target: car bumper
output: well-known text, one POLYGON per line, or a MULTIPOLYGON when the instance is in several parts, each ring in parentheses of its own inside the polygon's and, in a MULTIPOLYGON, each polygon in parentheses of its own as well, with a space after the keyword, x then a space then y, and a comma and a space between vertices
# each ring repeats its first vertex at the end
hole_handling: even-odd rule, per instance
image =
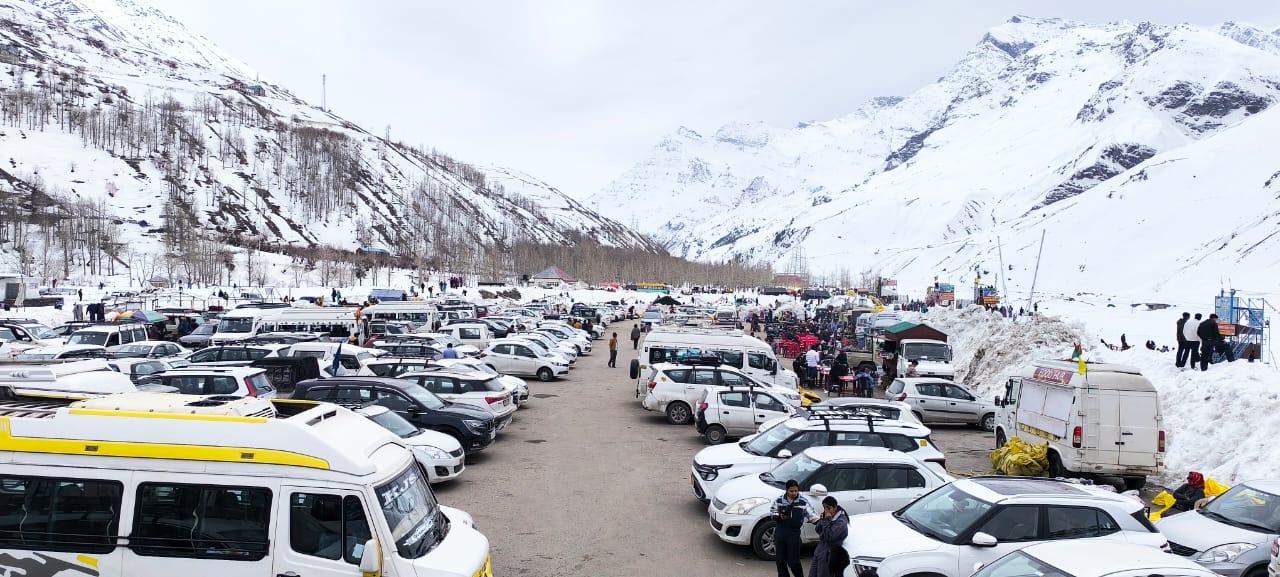
MULTIPOLYGON (((1239 577, 1244 574, 1250 565, 1231 563, 1198 563, 1204 568, 1224 577, 1239 577)), ((1268 566, 1269 573, 1273 569, 1268 566)))
POLYGON ((466 440, 465 445, 466 451, 471 452, 479 451, 487 448, 493 445, 496 439, 497 432, 496 427, 483 435, 478 434, 473 437, 466 440))
POLYGON ((663 411, 665 408, 664 404, 655 399, 653 395, 646 395, 642 400, 642 407, 647 410, 652 411, 663 411))
POLYGON ((497 431, 501 431, 508 427, 512 422, 513 418, 509 412, 508 414, 500 417, 495 417, 496 429, 497 431))
POLYGON ((759 517, 747 515, 728 515, 709 506, 709 524, 711 528, 722 541, 737 545, 751 545, 751 534, 759 517))
POLYGON ((433 484, 449 481, 458 477, 465 470, 464 457, 460 456, 447 459, 433 459, 429 463, 424 463, 426 469, 428 473, 429 482, 433 484))

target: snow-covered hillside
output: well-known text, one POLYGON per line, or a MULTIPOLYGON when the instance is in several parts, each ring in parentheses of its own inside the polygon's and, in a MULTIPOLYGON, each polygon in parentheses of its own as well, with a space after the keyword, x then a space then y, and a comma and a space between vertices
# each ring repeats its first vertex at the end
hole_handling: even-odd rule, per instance
MULTIPOLYGON (((606 245, 655 249, 649 240, 589 210, 545 184, 504 187, 511 171, 479 169, 436 151, 424 151, 390 141, 300 99, 285 88, 260 80, 252 69, 157 10, 126 0, 0 0, 0 199, 6 224, 26 213, 42 218, 46 228, 84 213, 71 204, 93 205, 87 211, 120 227, 108 245, 183 254, 193 251, 190 231, 222 245, 352 248, 370 244, 401 253, 455 255, 465 261, 500 239, 508 244, 520 240, 565 245, 583 234, 606 245)), ((72 250, 39 238, 34 251, 59 253, 72 250)), ((13 243, 15 234, 6 234, 0 241, 13 243)))
POLYGON ((872 269, 899 280, 901 290, 918 295, 935 278, 970 287, 975 267, 993 281, 1002 252, 1009 291, 1025 293, 1030 285, 1042 230, 1047 235, 1037 288, 1063 294, 1086 289, 1118 295, 1174 291, 1185 296, 1214 291, 1222 284, 1271 291, 1280 247, 1280 160, 1273 137, 1280 128, 1280 34, 1232 22, 1213 29, 1143 23, 1088 24, 1018 16, 992 29, 942 79, 907 96, 876 99, 843 118, 782 129, 755 123, 730 124, 707 136, 683 127, 659 143, 647 157, 590 199, 605 214, 654 234, 676 254, 719 260, 736 254, 786 267, 795 249, 803 247, 813 272, 872 269))

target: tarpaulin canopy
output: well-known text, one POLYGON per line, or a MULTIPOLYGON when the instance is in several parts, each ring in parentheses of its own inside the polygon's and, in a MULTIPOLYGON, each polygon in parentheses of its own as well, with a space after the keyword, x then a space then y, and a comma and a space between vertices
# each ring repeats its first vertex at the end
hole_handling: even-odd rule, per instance
POLYGON ((371 289, 369 296, 371 298, 376 298, 379 302, 394 301, 402 301, 406 300, 405 295, 405 291, 392 289, 371 289))

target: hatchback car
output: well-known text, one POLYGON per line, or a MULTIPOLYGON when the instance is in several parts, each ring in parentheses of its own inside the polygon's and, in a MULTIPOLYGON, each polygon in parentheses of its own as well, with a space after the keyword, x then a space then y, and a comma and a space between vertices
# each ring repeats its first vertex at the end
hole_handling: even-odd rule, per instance
POLYGON ((569 373, 569 362, 559 355, 554 355, 536 343, 519 339, 502 339, 492 343, 479 355, 485 364, 502 373, 526 376, 537 376, 539 380, 546 382, 569 373))
POLYGON ((449 435, 432 430, 415 427, 405 419, 389 409, 376 404, 353 409, 359 414, 368 418, 399 437, 412 451, 416 459, 427 472, 429 482, 434 484, 456 479, 465 469, 465 453, 457 440, 449 435))
POLYGON ((127 375, 134 384, 157 384, 161 382, 160 373, 188 366, 184 360, 168 359, 124 358, 126 359, 115 359, 107 361, 108 366, 115 371, 127 375))
POLYGON ((215 320, 214 322, 207 322, 197 327, 191 332, 178 338, 179 344, 190 349, 201 349, 210 345, 211 338, 216 332, 218 324, 215 320))
POLYGON ((796 408, 779 397, 762 387, 741 387, 729 386, 704 388, 696 413, 695 425, 698 433, 702 435, 708 444, 720 444, 728 437, 739 437, 756 433, 760 422, 787 418, 795 414, 796 408))
POLYGON ((161 385, 175 388, 180 394, 205 395, 230 395, 273 399, 277 393, 265 370, 251 367, 217 366, 189 366, 162 372, 158 376, 161 385))
POLYGON ((288 355, 289 345, 276 344, 274 345, 239 346, 233 345, 207 347, 191 354, 185 359, 192 365, 219 366, 245 366, 258 359, 278 357, 288 355))
POLYGON ((1260 480, 1241 483, 1208 502, 1203 508, 1162 518, 1155 526, 1168 538, 1172 553, 1190 558, 1216 573, 1230 577, 1262 577, 1267 570, 1271 545, 1280 534, 1280 480, 1260 480))
POLYGON ((979 399, 964 387, 950 381, 933 378, 923 378, 914 377, 895 379, 889 386, 886 397, 908 404, 919 421, 926 423, 963 423, 977 426, 987 431, 994 431, 996 408, 993 404, 979 399))
POLYGON ((499 372, 479 359, 473 358, 460 358, 458 359, 441 359, 432 361, 430 366, 437 366, 445 368, 463 368, 488 374, 492 377, 496 378, 505 385, 512 387, 515 392, 514 400, 522 407, 530 401, 530 393, 527 382, 520 378, 499 372))
POLYGON ((188 355, 191 351, 174 343, 165 341, 141 341, 119 346, 114 352, 114 356, 118 358, 167 358, 182 357, 188 355))
MULTIPOLYGON (((881 447, 829 446, 810 448, 790 458, 768 472, 736 478, 719 489, 709 506, 710 526, 722 541, 739 545, 750 545, 758 556, 767 560, 775 559, 774 532, 777 523, 770 514, 770 506, 784 491, 787 480, 796 480, 802 495, 816 509, 827 495, 834 497, 850 516, 875 511, 892 511, 953 480, 949 475, 939 474, 908 454, 881 447)), ((819 538, 812 524, 805 523, 801 533, 802 543, 814 543, 819 538)))
POLYGON ((1195 577, 1217 577, 1217 575, 1190 561, 1152 547, 1118 542, 1103 543, 1092 540, 1075 539, 1035 544, 1008 554, 980 569, 973 577, 1139 577, 1162 576, 1195 577))
POLYGON ((637 384, 638 390, 643 392, 642 407, 650 411, 655 411, 665 414, 669 423, 680 425, 692 423, 697 418, 694 409, 706 388, 721 386, 756 387, 766 390, 793 407, 799 407, 803 401, 797 391, 760 383, 729 366, 691 365, 659 363, 652 366, 649 381, 643 385, 637 384))
POLYGON ((511 423, 513 414, 518 407, 514 397, 514 387, 509 387, 488 374, 477 371, 439 368, 432 368, 425 371, 404 374, 396 378, 416 383, 429 391, 450 402, 469 405, 486 410, 493 414, 498 431, 504 429, 511 423))
POLYGON ((957 480, 934 491, 893 512, 868 513, 851 518, 851 526, 856 526, 843 543, 851 559, 850 573, 866 577, 898 577, 922 573, 944 577, 966 577, 976 564, 990 563, 1008 553, 1045 541, 1079 539, 1095 542, 1125 542, 1149 547, 1168 548, 1165 537, 1146 519, 1143 501, 1095 487, 1060 480, 1020 477, 977 477, 957 480))

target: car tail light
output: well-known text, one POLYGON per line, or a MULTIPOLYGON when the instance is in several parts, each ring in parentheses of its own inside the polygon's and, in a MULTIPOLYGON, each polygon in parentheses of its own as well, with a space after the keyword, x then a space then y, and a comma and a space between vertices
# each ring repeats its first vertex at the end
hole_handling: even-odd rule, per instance
POLYGON ((1272 557, 1280 556, 1280 538, 1277 538, 1272 544, 1271 549, 1271 553, 1272 557))
POLYGON ((257 391, 252 382, 250 378, 246 377, 244 380, 244 384, 247 390, 247 396, 253 397, 257 397, 257 391))
POLYGON ((1077 426, 1073 429, 1072 438, 1072 444, 1073 448, 1080 448, 1082 445, 1082 426, 1077 426))
POLYGON ((697 409, 699 413, 705 413, 705 412, 708 407, 708 403, 704 402, 703 402, 699 404, 698 409, 697 409))
POLYGON ((482 351, 478 354, 477 358, 483 358, 487 357, 487 353, 483 351, 482 351))
POLYGON ((493 404, 502 403, 506 397, 504 396, 488 396, 484 398, 488 404, 493 404))
POLYGON ((1158 452, 1164 453, 1166 446, 1166 439, 1165 432, 1162 430, 1158 432, 1158 452))
POLYGON ((906 392, 898 394, 896 400, 900 402, 906 400, 907 396, 906 392))
POLYGON ((648 383, 648 387, 651 391, 652 390, 656 387, 656 381, 651 381, 648 383))

